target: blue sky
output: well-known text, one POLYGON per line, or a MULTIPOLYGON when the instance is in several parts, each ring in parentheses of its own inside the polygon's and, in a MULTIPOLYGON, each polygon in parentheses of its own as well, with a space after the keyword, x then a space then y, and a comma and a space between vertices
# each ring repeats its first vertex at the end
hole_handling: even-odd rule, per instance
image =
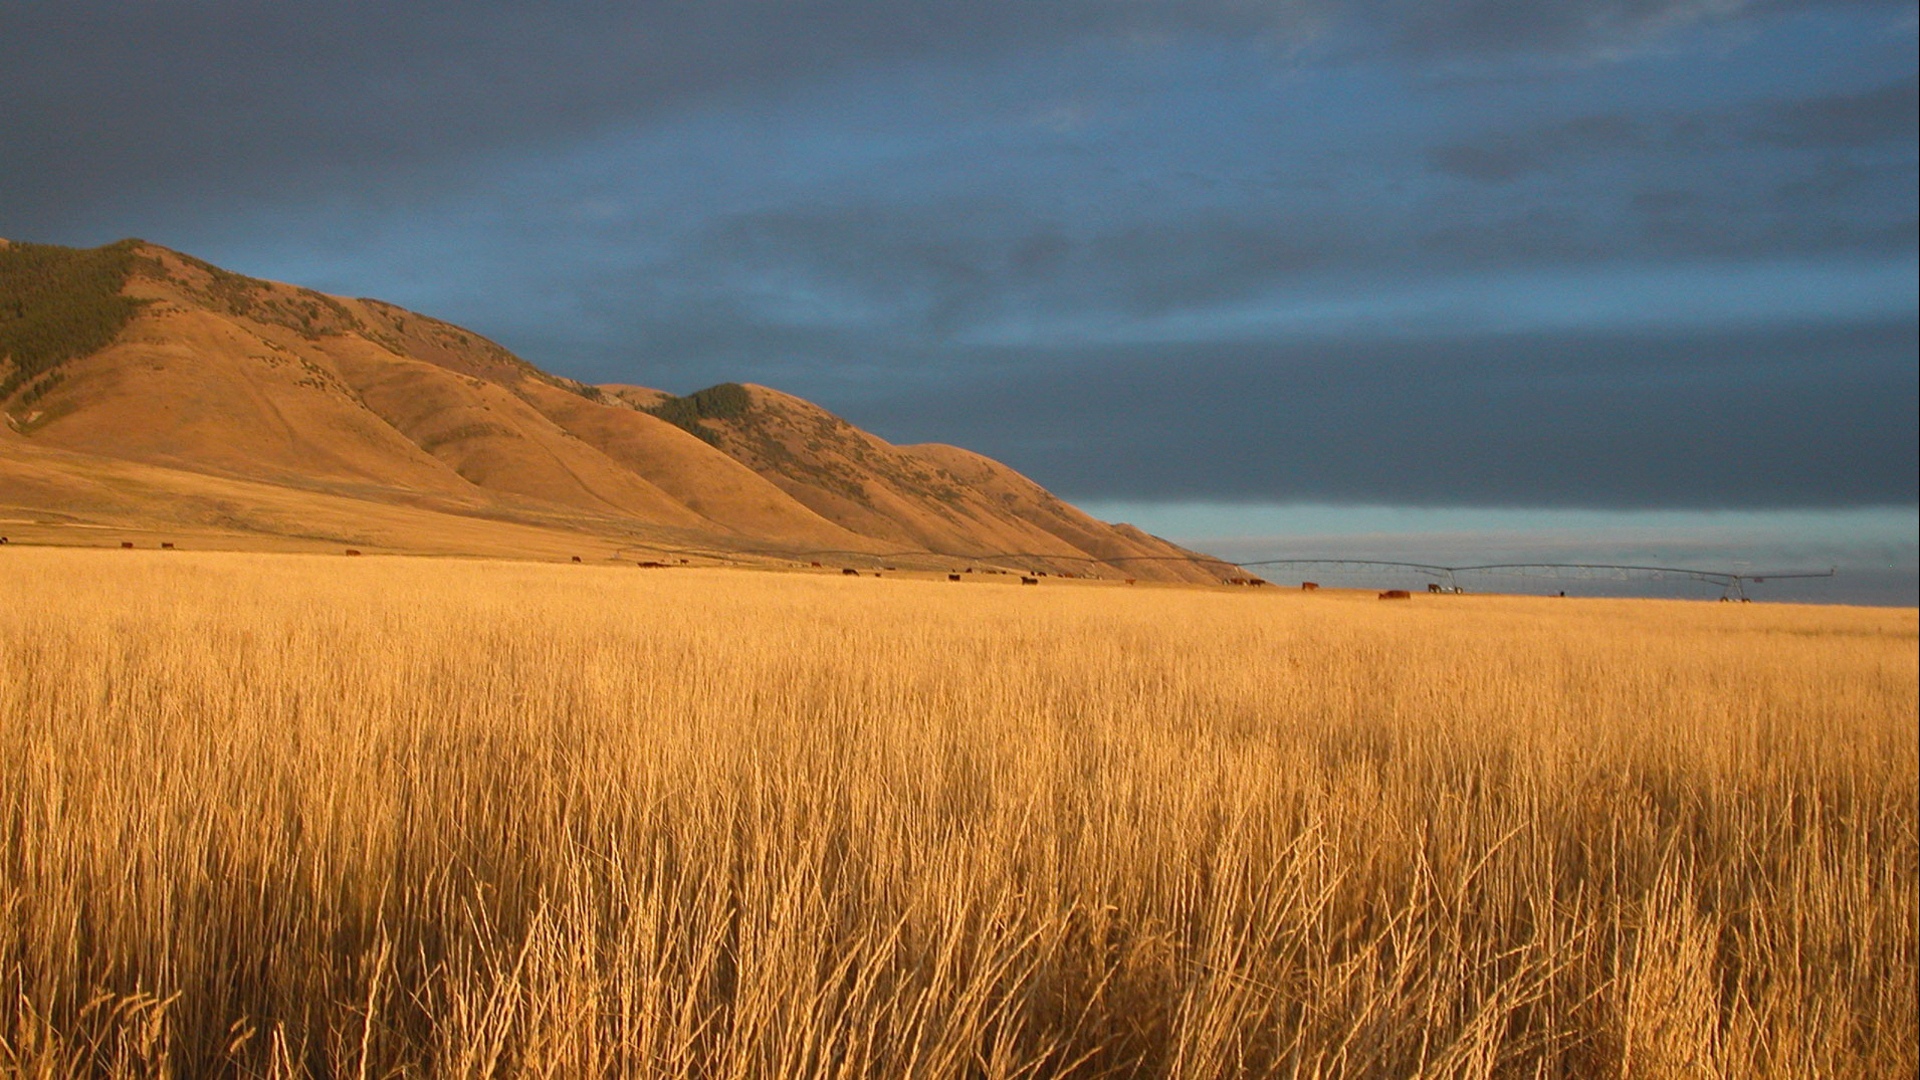
POLYGON ((1541 541, 1536 515, 1556 515, 1552 547, 1603 560, 1662 547, 1702 563, 1788 559, 1907 575, 1875 595, 1914 603, 1916 430, 1916 8, 1912 2, 1784 0, 1399 0, 717 1, 682 4, 26 2, 0 5, 0 236, 78 245, 138 234, 249 273, 396 302, 476 328, 553 371, 686 392, 721 380, 761 381, 811 398, 896 442, 952 441, 1003 459, 1072 500, 1207 547, 1348 545, 1420 559, 1430 550, 1508 549, 1541 541))

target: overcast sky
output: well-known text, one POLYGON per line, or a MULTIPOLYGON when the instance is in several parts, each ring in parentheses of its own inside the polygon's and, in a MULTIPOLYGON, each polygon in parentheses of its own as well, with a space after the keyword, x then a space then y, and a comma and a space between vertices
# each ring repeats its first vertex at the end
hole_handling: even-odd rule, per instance
POLYGON ((1353 534, 1373 509, 1332 525, 1325 509, 1394 507, 1433 515, 1477 509, 1496 532, 1518 512, 1633 515, 1732 512, 1727 521, 1878 522, 1875 546, 1914 551, 1920 351, 1916 343, 1916 4, 1875 0, 968 0, 680 0, 648 3, 0 1, 0 236, 85 246, 137 234, 247 273, 392 301, 472 327, 561 374, 687 391, 722 380, 761 381, 811 398, 896 442, 955 441, 1006 461, 1069 498, 1191 539, 1353 534))

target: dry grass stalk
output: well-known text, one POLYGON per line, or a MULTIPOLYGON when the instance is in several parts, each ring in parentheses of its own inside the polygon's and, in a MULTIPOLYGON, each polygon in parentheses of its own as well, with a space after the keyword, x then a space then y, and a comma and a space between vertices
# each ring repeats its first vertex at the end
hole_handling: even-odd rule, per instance
POLYGON ((1878 1076, 1914 1074, 1919 870, 1915 612, 1467 597, 1392 606, 1328 595, 1000 587, 717 572, 654 574, 510 563, 16 550, 0 571, 0 1073, 24 1076, 607 1077, 1878 1076))

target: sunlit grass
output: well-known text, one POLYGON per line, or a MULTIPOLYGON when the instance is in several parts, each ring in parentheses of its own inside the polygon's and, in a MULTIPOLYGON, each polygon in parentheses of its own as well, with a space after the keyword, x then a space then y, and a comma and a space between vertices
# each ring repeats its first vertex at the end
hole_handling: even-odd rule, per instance
POLYGON ((14 549, 0 557, 0 1069, 24 1075, 924 1077, 1103 1076, 1881 1076, 1914 1074, 1919 876, 1914 611, 1424 596, 1399 605, 1327 594, 941 582, 417 560, 14 549))

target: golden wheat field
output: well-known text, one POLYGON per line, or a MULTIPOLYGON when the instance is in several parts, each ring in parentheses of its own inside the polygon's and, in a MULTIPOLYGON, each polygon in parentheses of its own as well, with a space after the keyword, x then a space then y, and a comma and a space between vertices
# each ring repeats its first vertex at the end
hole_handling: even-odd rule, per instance
POLYGON ((15 548, 0 557, 0 1072, 19 1076, 477 1077, 1692 1077, 1911 1076, 1920 1062, 1915 611, 1429 596, 1391 605, 1351 594, 935 581, 418 559, 15 548))

